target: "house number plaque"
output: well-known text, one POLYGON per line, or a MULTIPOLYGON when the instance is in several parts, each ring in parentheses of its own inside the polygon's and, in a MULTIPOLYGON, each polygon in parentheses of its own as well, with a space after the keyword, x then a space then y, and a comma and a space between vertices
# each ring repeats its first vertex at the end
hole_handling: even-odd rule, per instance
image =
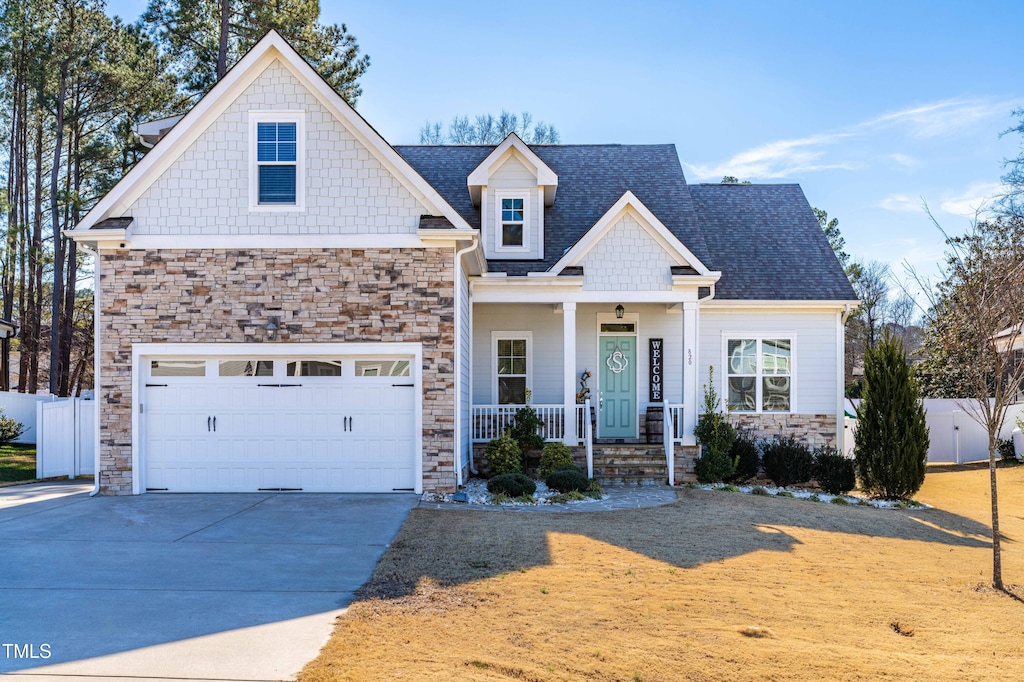
POLYGON ((651 338, 649 341, 650 365, 649 398, 650 402, 657 402, 659 403, 663 401, 663 368, 662 364, 663 360, 663 339, 659 338, 651 338))

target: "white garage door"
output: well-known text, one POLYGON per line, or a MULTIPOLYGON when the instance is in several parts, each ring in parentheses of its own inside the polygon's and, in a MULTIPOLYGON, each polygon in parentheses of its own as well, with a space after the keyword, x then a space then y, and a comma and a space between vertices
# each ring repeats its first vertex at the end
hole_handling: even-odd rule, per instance
POLYGON ((145 382, 142 406, 144 487, 147 492, 251 492, 280 490, 314 492, 385 492, 413 490, 416 482, 414 437, 417 388, 410 371, 410 357, 350 357, 284 358, 236 357, 183 358, 149 357, 142 362, 145 382))

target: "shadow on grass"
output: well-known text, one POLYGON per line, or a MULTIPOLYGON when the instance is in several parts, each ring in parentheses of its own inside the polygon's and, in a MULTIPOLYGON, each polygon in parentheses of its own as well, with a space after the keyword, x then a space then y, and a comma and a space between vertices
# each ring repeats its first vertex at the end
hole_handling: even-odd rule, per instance
POLYGON ((395 598, 412 594, 423 577, 442 585, 455 585, 551 563, 547 533, 575 534, 622 548, 680 568, 690 568, 759 551, 788 552, 801 541, 779 528, 786 527, 977 548, 990 548, 990 528, 975 521, 937 509, 905 511, 842 507, 808 501, 775 499, 700 490, 680 490, 678 501, 662 507, 589 513, 547 513, 414 509, 359 597, 395 598))

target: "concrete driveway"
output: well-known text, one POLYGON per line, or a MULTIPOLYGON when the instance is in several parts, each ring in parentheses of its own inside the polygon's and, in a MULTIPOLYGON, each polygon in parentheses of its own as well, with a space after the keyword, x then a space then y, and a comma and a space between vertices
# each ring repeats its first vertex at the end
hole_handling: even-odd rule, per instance
POLYGON ((270 680, 291 679, 318 652, 330 634, 335 619, 365 580, 419 498, 414 495, 261 494, 169 495, 88 498, 91 485, 41 484, 0 489, 0 673, 37 682, 41 679, 155 679, 270 680))

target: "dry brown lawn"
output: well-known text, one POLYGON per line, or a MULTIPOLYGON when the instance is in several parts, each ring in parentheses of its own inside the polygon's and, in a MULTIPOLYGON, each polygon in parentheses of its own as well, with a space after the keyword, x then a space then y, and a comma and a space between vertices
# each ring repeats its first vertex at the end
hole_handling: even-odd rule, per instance
MULTIPOLYGON (((340 620, 331 641, 299 677, 304 682, 327 680, 881 680, 1015 680, 1024 678, 1024 603, 985 587, 991 578, 987 469, 931 470, 918 497, 936 508, 917 511, 882 510, 700 490, 680 490, 678 502, 661 508, 610 512, 548 514, 415 509, 360 596, 340 620)), ((1024 466, 999 471, 1004 543, 1004 578, 1019 595, 1024 590, 1024 466)))

